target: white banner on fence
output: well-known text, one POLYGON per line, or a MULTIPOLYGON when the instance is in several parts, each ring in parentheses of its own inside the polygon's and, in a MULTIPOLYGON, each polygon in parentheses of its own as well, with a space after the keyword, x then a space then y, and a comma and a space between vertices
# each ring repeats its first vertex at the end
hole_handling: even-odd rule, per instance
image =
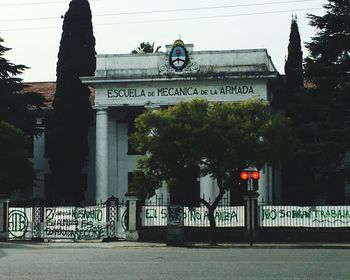
MULTIPOLYGON (((244 206, 231 206, 229 207, 217 207, 214 214, 216 222, 217 227, 245 227, 244 214, 244 206)), ((167 206, 143 206, 141 216, 142 214, 142 226, 146 227, 149 226, 167 226, 167 206)), ((208 227, 209 225, 208 211, 207 208, 201 207, 184 207, 184 226, 195 227, 208 227)))
POLYGON ((263 227, 322 227, 327 228, 350 227, 350 206, 315 206, 311 207, 289 206, 260 206, 260 226, 263 227))
POLYGON ((31 239, 32 237, 32 231, 33 221, 32 216, 33 212, 33 208, 29 207, 10 207, 9 210, 8 225, 9 223, 9 238, 10 240, 21 239, 31 239))
POLYGON ((106 207, 91 206, 89 207, 80 208, 70 207, 44 207, 44 219, 43 238, 73 238, 78 240, 83 239, 100 239, 107 237, 106 216, 106 207))

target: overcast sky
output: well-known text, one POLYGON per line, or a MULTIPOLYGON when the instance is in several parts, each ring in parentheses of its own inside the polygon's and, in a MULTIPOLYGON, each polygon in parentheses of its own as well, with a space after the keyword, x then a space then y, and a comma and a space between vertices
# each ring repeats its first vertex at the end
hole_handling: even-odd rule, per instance
MULTIPOLYGON (((143 41, 155 42, 162 47, 160 51, 165 51, 164 45, 173 43, 180 36, 185 43, 193 43, 196 50, 222 50, 266 48, 279 72, 283 73, 284 62, 287 51, 292 13, 297 14, 302 43, 309 42, 315 31, 306 17, 307 13, 318 15, 324 14, 323 5, 328 2, 324 0, 285 0, 179 0, 175 1, 153 0, 129 0, 125 1, 109 0, 90 0, 93 17, 94 34, 96 39, 96 50, 98 54, 119 53, 129 53, 143 41)), ((57 56, 62 29, 62 17, 68 9, 69 1, 59 0, 0 0, 0 36, 5 40, 4 45, 13 49, 6 53, 5 57, 12 62, 18 64, 24 64, 30 67, 21 77, 26 81, 55 81, 55 75, 57 56)), ((308 50, 304 49, 304 58, 308 50)))

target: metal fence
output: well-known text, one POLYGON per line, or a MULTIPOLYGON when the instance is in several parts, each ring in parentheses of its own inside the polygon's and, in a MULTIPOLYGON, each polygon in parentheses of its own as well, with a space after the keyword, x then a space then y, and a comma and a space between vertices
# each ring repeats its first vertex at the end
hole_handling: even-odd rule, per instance
POLYGON ((62 239, 85 240, 112 238, 125 239, 126 231, 126 213, 127 209, 124 204, 119 204, 117 200, 109 200, 107 203, 93 206, 79 207, 62 207, 58 206, 54 207, 37 206, 29 207, 10 207, 8 220, 9 224, 9 230, 10 240, 16 240, 20 239, 24 240, 40 238, 41 239, 62 239))
POLYGON ((309 206, 311 207, 303 206, 259 206, 259 223, 260 227, 295 227, 318 228, 339 228, 350 227, 350 206, 309 206))

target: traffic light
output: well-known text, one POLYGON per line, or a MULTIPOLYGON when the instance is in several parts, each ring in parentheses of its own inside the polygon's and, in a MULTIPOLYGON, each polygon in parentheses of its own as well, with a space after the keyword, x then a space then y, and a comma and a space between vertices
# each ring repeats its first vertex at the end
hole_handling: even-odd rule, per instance
POLYGON ((246 181, 249 179, 249 173, 246 171, 242 171, 240 174, 240 176, 241 180, 246 181))
POLYGON ((244 169, 240 174, 240 185, 241 185, 243 189, 250 191, 257 191, 259 187, 260 172, 255 169, 244 169))
POLYGON ((246 171, 242 171, 240 174, 240 185, 241 185, 243 189, 247 190, 248 189, 249 173, 246 171))

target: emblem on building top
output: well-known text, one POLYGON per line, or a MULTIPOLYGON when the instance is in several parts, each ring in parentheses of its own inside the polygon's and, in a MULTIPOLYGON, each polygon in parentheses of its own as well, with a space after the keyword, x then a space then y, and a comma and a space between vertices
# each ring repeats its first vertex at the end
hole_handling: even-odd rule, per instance
POLYGON ((184 43, 181 39, 179 39, 174 42, 172 49, 170 51, 169 56, 167 60, 164 64, 159 67, 159 71, 161 74, 170 73, 178 73, 176 74, 185 73, 198 72, 199 70, 199 65, 196 63, 192 61, 184 43))
POLYGON ((174 45, 170 52, 169 59, 169 65, 174 68, 176 72, 182 71, 186 66, 189 63, 190 59, 188 53, 182 40, 179 39, 174 42, 174 45))

